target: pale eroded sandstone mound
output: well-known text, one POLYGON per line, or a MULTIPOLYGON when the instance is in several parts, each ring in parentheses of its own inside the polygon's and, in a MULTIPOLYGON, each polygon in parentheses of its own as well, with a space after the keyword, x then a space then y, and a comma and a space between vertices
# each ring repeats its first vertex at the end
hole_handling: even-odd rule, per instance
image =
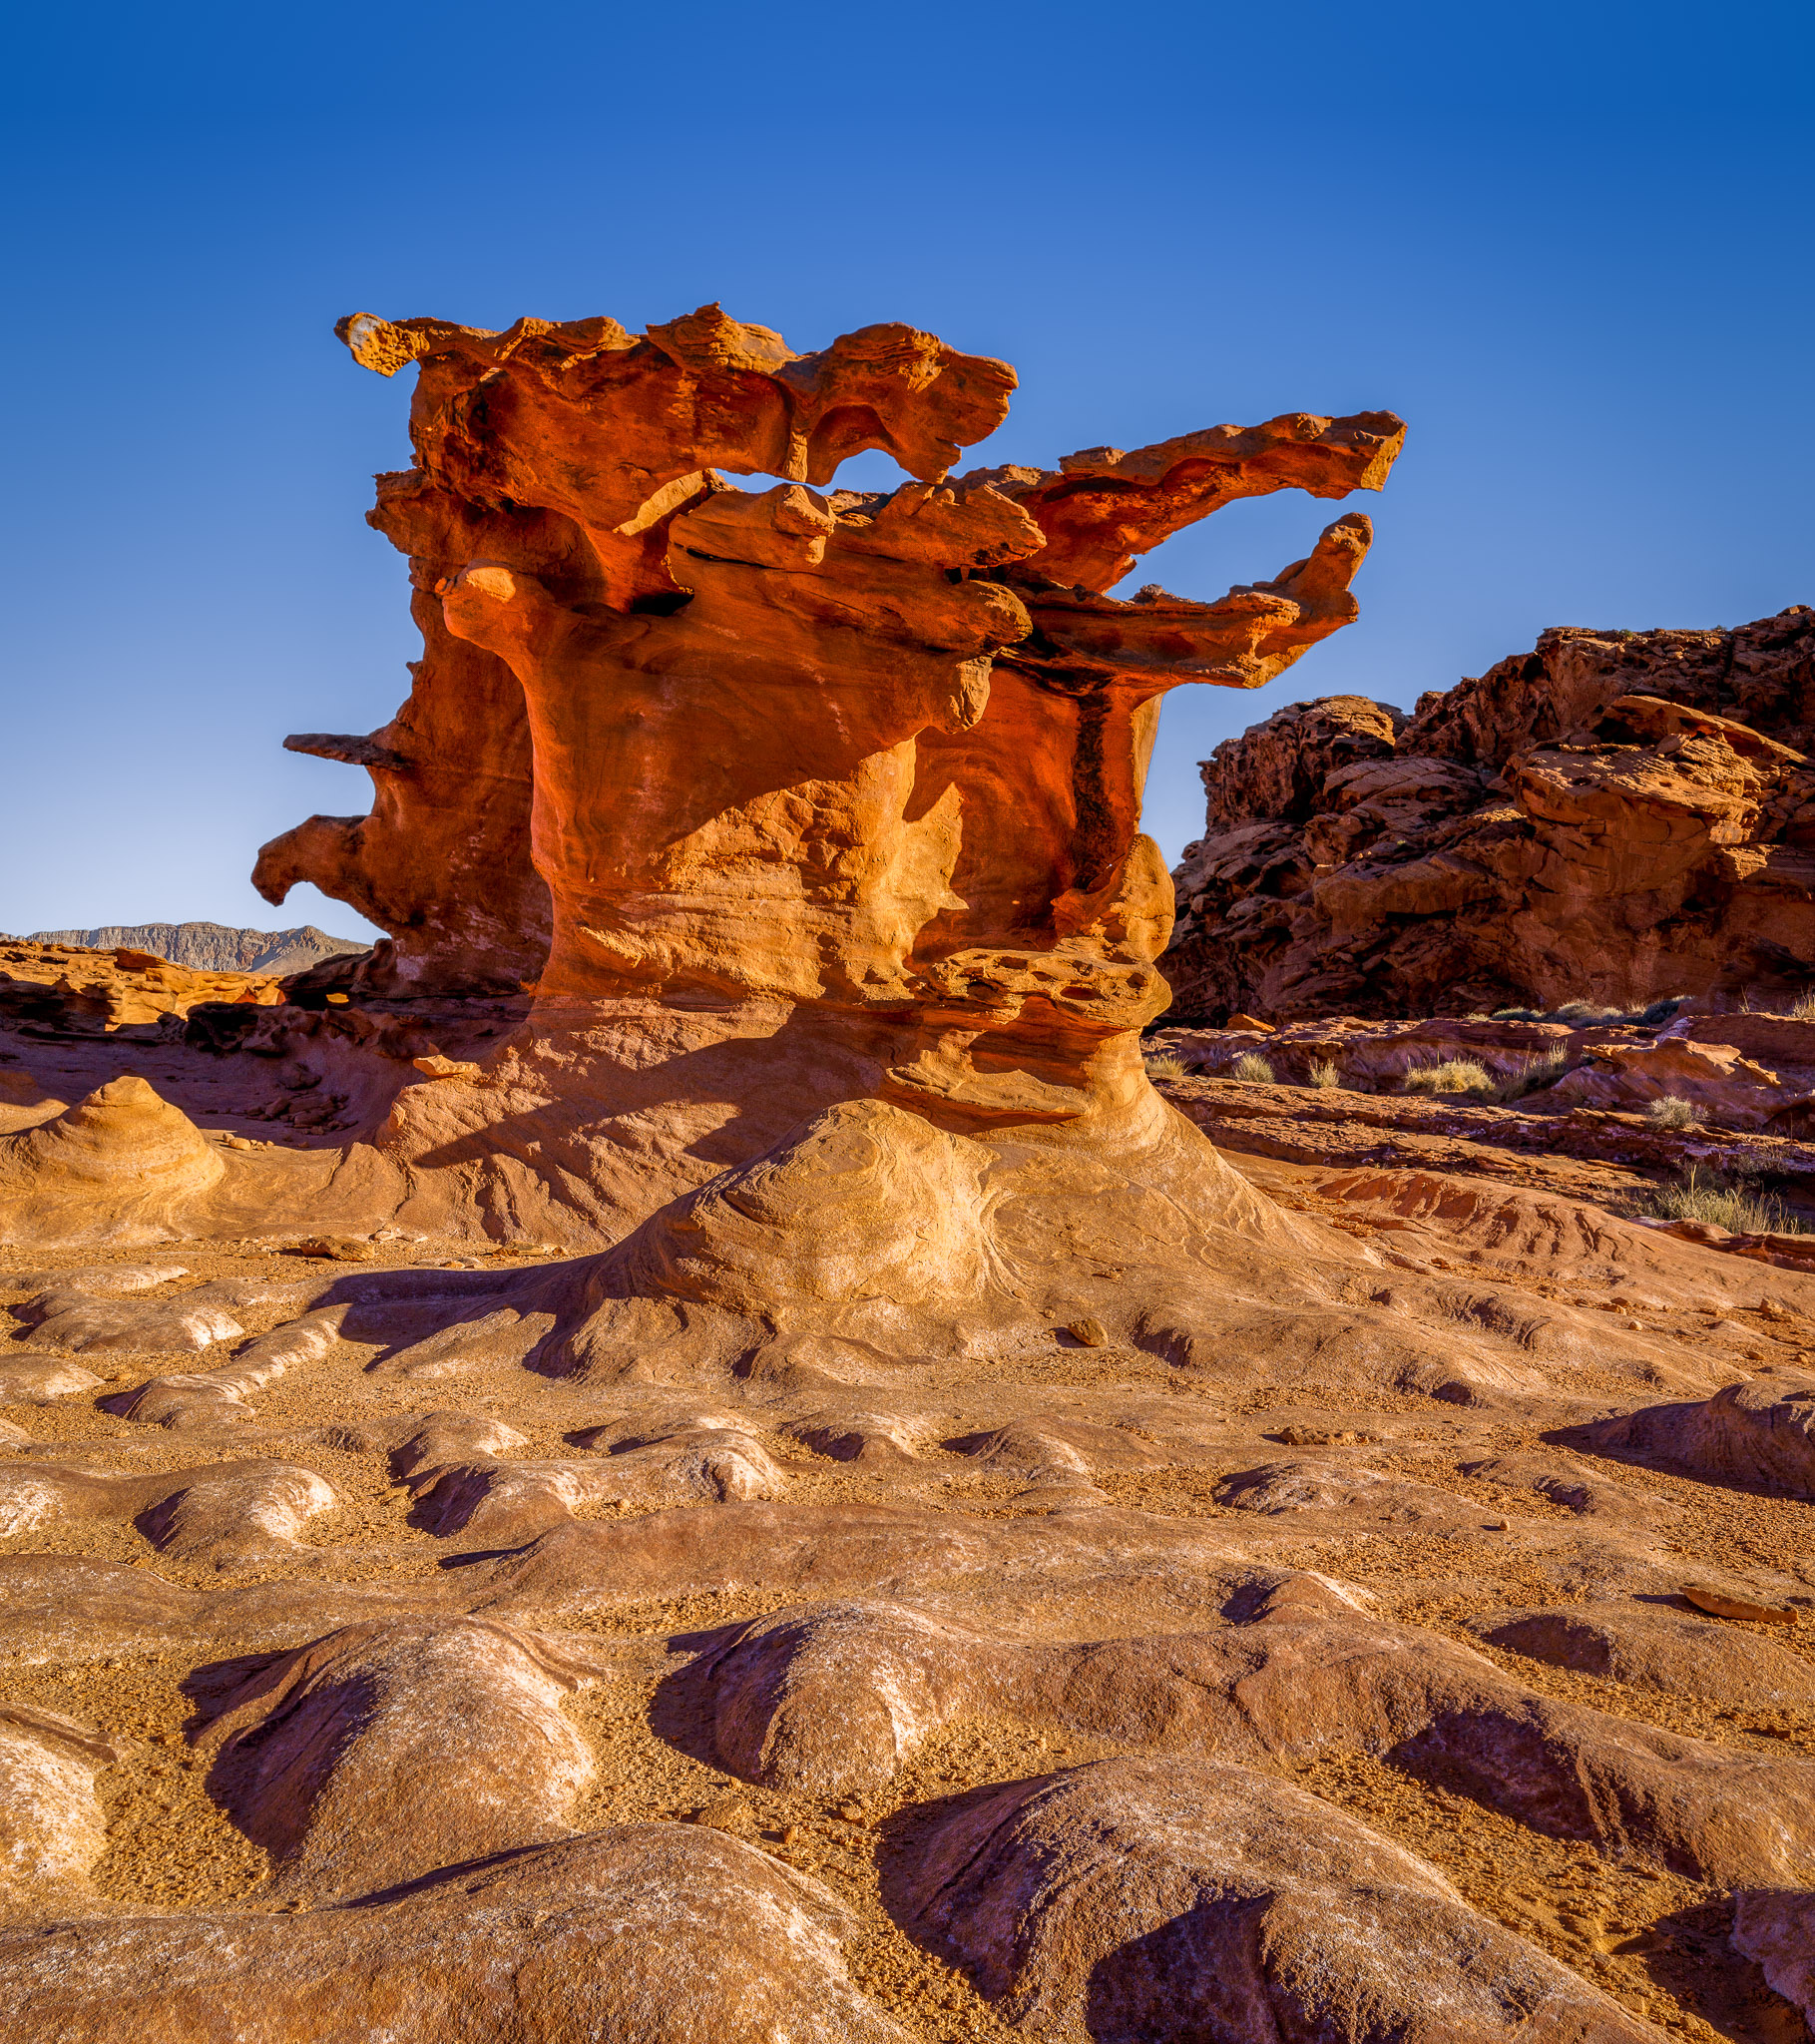
POLYGON ((1715 1633, 1694 1611, 1656 1604, 1585 1605, 1573 1609, 1484 1613, 1470 1622, 1470 1629, 1483 1639, 1552 1666, 1582 1670, 1630 1687, 1700 1698, 1724 1707, 1754 1710, 1788 1709, 1803 1714, 1815 1707, 1815 1664, 1778 1642, 1730 1627, 1715 1633))
POLYGON ((850 1913, 821 1887, 735 1839, 666 1825, 612 1829, 457 1873, 371 1905, 294 1914, 65 1921, 53 1929, 0 1931, 0 1993, 22 2033, 80 2044, 141 2044, 150 2036, 209 2044, 393 2044, 393 2040, 470 2038, 560 2044, 588 2036, 662 2044, 771 2044, 780 2035, 808 2044, 899 2044, 905 2034, 851 1987, 840 1948, 855 1926, 850 1913))
POLYGON ((95 1791, 95 1776, 101 1769, 124 1758, 124 1747, 101 1737, 95 1728, 56 1714, 0 1702, 0 1903, 33 1899, 29 1891, 41 1884, 81 1882, 106 1847, 106 1819, 95 1791))
POLYGON ((225 1175, 222 1159, 185 1115, 162 1100, 144 1079, 120 1078, 54 1119, 0 1139, 0 1224, 6 1241, 17 1243, 152 1243, 184 1232, 183 1219, 204 1207, 205 1197, 225 1175))
POLYGON ((1815 1497, 1815 1375, 1798 1372, 1774 1373, 1727 1386, 1708 1400, 1646 1408, 1599 1423, 1592 1431, 1593 1444, 1605 1451, 1633 1454, 1710 1479, 1732 1481, 1802 1497, 1815 1497))
POLYGON ((1805 1890, 1760 1890, 1738 1896, 1731 1941, 1738 1952, 1758 1963, 1769 1985, 1802 2013, 1815 2030, 1815 1894, 1805 1890))
POLYGON ((1214 2038, 1218 2044, 1270 2044, 1289 2037, 1353 2044, 1380 2037, 1545 2040, 1547 2044, 1642 2044, 1660 2033, 1472 1910, 1432 1866, 1291 1787, 1232 1766, 1119 1761, 1001 1789, 922 1823, 901 1879, 902 1903, 916 1925, 964 1956, 1019 2030, 1068 2044, 1141 2044, 1150 2039, 1214 2038))
POLYGON ((1815 939, 1815 612, 1799 606, 1729 632, 1548 630, 1535 649, 1447 692, 1421 697, 1415 718, 1358 698, 1329 698, 1283 710, 1205 762, 1206 831, 1174 873, 1181 914, 1163 965, 1179 1015, 1219 1022, 1233 1010, 1278 1018, 1448 1013, 1585 999, 1631 1008, 1669 994, 1727 994, 1805 984, 1815 939))
POLYGON ((759 1779, 833 1791, 876 1786, 942 1721, 984 1710, 1135 1747, 1155 1747, 1250 1763, 1311 1755, 1337 1744, 1465 1780, 1479 1798, 1547 1831, 1594 1839, 1604 1850, 1724 1882, 1815 1876, 1815 1767, 1724 1755, 1713 1748, 1543 1699, 1466 1649, 1359 1615, 1312 1584, 1286 1587, 1254 1621, 1206 1633, 1052 1649, 962 1633, 888 1607, 826 1611, 768 1626, 715 1669, 719 1757, 759 1779))
POLYGON ((216 1757, 217 1793, 239 1814, 246 1831, 273 1852, 287 1885, 329 1894, 393 1885, 451 1864, 567 1834, 573 1805, 595 1770, 591 1752, 559 1712, 560 1699, 584 1672, 532 1635, 470 1621, 391 1620, 338 1631, 250 1677, 223 1700, 201 1737, 216 1757))

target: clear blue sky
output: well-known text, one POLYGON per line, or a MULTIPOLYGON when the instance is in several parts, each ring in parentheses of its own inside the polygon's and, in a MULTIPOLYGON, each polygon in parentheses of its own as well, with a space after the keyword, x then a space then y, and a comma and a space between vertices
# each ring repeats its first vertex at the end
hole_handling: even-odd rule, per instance
MULTIPOLYGON (((1815 600, 1813 11, 1801 5, 1190 6, 650 7, 100 5, 14 15, 0 95, 8 209, 4 646, 8 768, 0 811, 0 930, 152 919, 279 920, 244 879, 259 841, 310 812, 365 809, 364 774, 278 750, 288 730, 371 730, 405 694, 412 640, 401 559, 362 523, 373 471, 404 464, 406 387, 356 370, 330 333, 341 312, 434 313, 484 325, 608 312, 634 327, 714 298, 806 350, 867 321, 905 319, 1017 364, 1023 383, 1008 424, 972 459, 1032 461, 1292 410, 1398 409, 1411 438, 1376 516, 1378 544, 1357 585, 1363 619, 1259 694, 1188 690, 1170 698, 1149 791, 1148 826, 1172 854, 1201 823, 1195 764, 1218 741, 1291 700, 1353 690, 1402 704, 1527 646, 1550 623, 1712 626, 1815 600)), ((1290 495, 1235 507, 1148 557, 1134 579, 1210 596, 1299 556, 1335 507, 1290 495)), ((352 911, 300 889, 281 918, 359 934, 352 911)))

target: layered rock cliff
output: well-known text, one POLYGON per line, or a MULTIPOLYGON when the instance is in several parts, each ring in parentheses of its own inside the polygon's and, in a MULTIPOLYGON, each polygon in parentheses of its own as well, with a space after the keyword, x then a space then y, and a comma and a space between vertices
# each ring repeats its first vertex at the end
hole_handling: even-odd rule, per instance
POLYGON ((32 931, 26 941, 100 950, 124 948, 147 953, 193 972, 262 973, 274 977, 303 971, 331 958, 361 954, 367 947, 359 941, 332 937, 311 924, 275 931, 236 928, 208 921, 32 931))
POLYGON ((1415 716, 1350 696, 1292 706, 1219 749, 1203 766, 1208 826, 1173 873, 1180 916, 1162 964, 1177 1017, 1219 1022, 1233 1010, 1280 1018, 1441 1014, 1586 999, 1629 1008, 1670 993, 1728 998, 1804 985, 1815 963, 1815 610, 1799 606, 1731 631, 1546 631, 1534 651, 1419 701, 1415 716))

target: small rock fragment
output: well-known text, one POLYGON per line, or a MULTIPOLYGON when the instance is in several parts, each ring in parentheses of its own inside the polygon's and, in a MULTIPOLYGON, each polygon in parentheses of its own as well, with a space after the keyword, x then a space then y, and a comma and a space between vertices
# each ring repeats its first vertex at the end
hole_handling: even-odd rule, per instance
POLYGON ((482 1076, 482 1067, 475 1063, 450 1059, 440 1053, 415 1058, 411 1062, 416 1071, 431 1080, 457 1079, 471 1081, 482 1076))
POLYGON ((1727 1593, 1708 1585, 1693 1584, 1683 1586, 1681 1593, 1688 1602, 1707 1614, 1725 1619, 1761 1623, 1794 1625, 1798 1617, 1794 1609, 1768 1606, 1727 1593))
POLYGON ((287 1245, 281 1253, 345 1263, 367 1263, 375 1261, 381 1252, 373 1243, 358 1238, 338 1237, 308 1237, 287 1245))

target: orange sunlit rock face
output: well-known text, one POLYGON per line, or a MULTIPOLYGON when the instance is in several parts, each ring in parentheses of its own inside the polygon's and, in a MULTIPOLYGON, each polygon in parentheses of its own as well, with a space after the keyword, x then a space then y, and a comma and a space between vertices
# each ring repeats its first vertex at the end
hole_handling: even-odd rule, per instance
POLYGON ((395 983, 480 990, 531 983, 545 1006, 628 1001, 676 1010, 778 1003, 821 1065, 837 1046, 854 1061, 834 1092, 885 1097, 956 1124, 1070 1118, 1143 1087, 1134 1035, 1168 998, 1153 964, 1171 929, 1171 888, 1157 850, 1137 826, 1159 695, 1184 681, 1258 687, 1356 614, 1348 586, 1370 540, 1367 520, 1349 513, 1278 577, 1200 604, 1148 589, 1127 602, 1106 593, 1143 550, 1234 498, 1290 487, 1332 498, 1383 483, 1404 431, 1389 413, 1215 428, 1134 453, 1096 448, 1049 472, 1012 467, 946 480, 960 453, 1006 416, 1014 372, 903 325, 872 326, 805 357, 712 306, 637 337, 603 318, 490 333, 431 320, 341 322, 356 359, 386 375, 414 361, 413 470, 381 479, 373 522, 409 554, 426 645, 410 706, 373 739, 295 742, 368 766, 381 793, 370 819, 312 819, 261 854, 267 892, 307 877, 392 930, 395 983), (890 494, 822 493, 845 456, 887 451, 915 478, 890 494), (782 480, 737 489, 720 472, 782 480))

